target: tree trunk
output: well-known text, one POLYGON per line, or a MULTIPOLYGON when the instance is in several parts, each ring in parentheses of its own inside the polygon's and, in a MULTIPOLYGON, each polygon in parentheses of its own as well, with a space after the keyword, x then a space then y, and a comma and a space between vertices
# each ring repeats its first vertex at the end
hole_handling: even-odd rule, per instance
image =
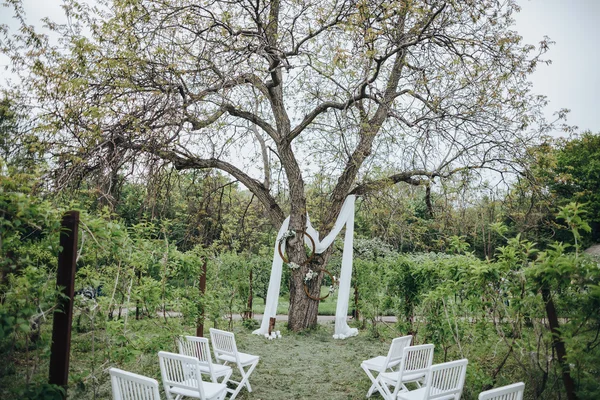
POLYGON ((249 274, 249 295, 248 295, 246 311, 244 313, 244 319, 249 319, 253 318, 253 271, 251 267, 249 274))
MULTIPOLYGON (((319 271, 325 267, 331 253, 331 248, 322 254, 317 255, 311 261, 308 266, 304 266, 292 272, 290 287, 290 303, 288 315, 288 329, 295 331, 299 331, 307 329, 315 328, 317 324, 318 308, 320 302, 307 296, 304 289, 304 278, 309 269, 315 271, 319 271)), ((307 288, 310 295, 315 298, 320 298, 320 292, 321 284, 323 277, 323 273, 321 273, 315 278, 307 283, 307 288)), ((302 255, 306 257, 303 251, 302 255)))
POLYGON ((204 304, 205 298, 204 298, 206 290, 206 283, 207 263, 207 259, 205 259, 201 268, 201 272, 199 278, 199 292, 202 302, 199 308, 200 313, 196 323, 196 337, 203 337, 204 335, 205 310, 204 304))
POLYGON ((557 314, 549 288, 545 284, 541 290, 550 327, 551 328, 553 345, 556 350, 558 361, 562 371, 562 376, 568 400, 576 400, 577 398, 575 391, 575 384, 570 374, 570 367, 567 361, 566 350, 564 342, 560 334, 560 328, 557 314))
MULTIPOLYGON (((291 281, 290 290, 290 303, 288 317, 288 329, 294 331, 299 331, 316 327, 319 301, 311 299, 307 296, 304 290, 304 280, 300 272, 294 271, 291 281)), ((322 275, 308 285, 309 291, 313 297, 319 297, 320 284, 322 275)))

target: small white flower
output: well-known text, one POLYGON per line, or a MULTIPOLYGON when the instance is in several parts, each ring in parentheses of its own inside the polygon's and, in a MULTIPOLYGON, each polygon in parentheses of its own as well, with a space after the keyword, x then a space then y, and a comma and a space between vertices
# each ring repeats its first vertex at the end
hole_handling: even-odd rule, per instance
POLYGON ((311 280, 318 276, 318 273, 313 271, 312 269, 309 269, 304 278, 305 283, 307 283, 311 280))
POLYGON ((293 230, 288 230, 282 235, 279 241, 282 242, 288 241, 286 240, 292 238, 293 238, 296 236, 296 232, 293 230))
POLYGON ((297 264, 293 262, 290 262, 288 265, 288 266, 291 270, 295 270, 301 267, 297 264))

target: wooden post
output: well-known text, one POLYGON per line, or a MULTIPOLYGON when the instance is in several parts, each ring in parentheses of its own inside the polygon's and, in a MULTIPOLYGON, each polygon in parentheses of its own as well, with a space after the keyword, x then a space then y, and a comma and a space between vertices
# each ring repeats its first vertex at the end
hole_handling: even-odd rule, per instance
POLYGON ((207 260, 205 259, 201 269, 201 274, 199 278, 199 290, 201 298, 202 303, 200 311, 200 315, 198 319, 197 324, 196 337, 204 337, 204 318, 205 320, 204 311, 205 308, 203 303, 206 289, 206 282, 207 264, 207 260))
POLYGON ((269 334, 270 336, 273 330, 274 332, 275 327, 276 319, 275 317, 271 317, 269 321, 268 335, 269 334))
POLYGON ((58 307, 54 313, 49 375, 49 383, 64 387, 66 392, 68 382, 69 362, 71 338, 71 331, 74 291, 74 282, 76 270, 76 265, 79 219, 79 211, 68 211, 63 216, 61 225, 60 244, 62 250, 58 255, 57 286, 63 294, 58 299, 58 307))

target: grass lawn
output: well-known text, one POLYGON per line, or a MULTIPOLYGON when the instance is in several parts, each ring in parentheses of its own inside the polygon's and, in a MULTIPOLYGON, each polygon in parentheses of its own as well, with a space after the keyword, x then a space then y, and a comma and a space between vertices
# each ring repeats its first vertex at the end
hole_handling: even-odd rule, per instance
MULTIPOLYGON (((372 338, 367 330, 361 332, 359 336, 344 340, 333 340, 333 323, 322 324, 315 330, 299 333, 289 333, 282 321, 277 324, 276 329, 282 332, 283 338, 270 341, 261 336, 251 334, 251 330, 236 321, 233 328, 240 351, 258 355, 261 359, 250 380, 254 392, 249 393, 243 388, 237 399, 358 399, 364 397, 370 385, 370 381, 360 367, 361 361, 379 354, 386 354, 392 337, 398 333, 390 332, 379 339, 372 338)), ((161 393, 164 399, 157 353, 162 350, 177 353, 176 338, 182 334, 195 334, 195 329, 191 324, 185 325, 182 318, 169 318, 165 320, 159 317, 137 321, 130 314, 124 334, 124 320, 99 323, 92 329, 92 325, 85 324, 80 331, 73 329, 70 364, 68 399, 79 400, 112 399, 108 369, 114 367, 151 377, 159 381, 161 393)), ((31 376, 30 382, 40 384, 47 380, 48 360, 45 356, 47 349, 31 349, 16 352, 11 368, 3 368, 0 374, 0 399, 20 398, 15 396, 17 387, 23 387, 26 376, 31 376)), ((43 331, 44 342, 48 343, 51 333, 51 324, 45 324, 43 331)), ((217 327, 228 330, 228 321, 222 321, 217 327)), ((239 380, 239 375, 236 370, 232 378, 239 380)), ((208 325, 205 330, 208 337, 208 325)))
MULTIPOLYGON (((370 385, 370 381, 360 367, 361 361, 379 354, 386 354, 390 343, 389 338, 373 339, 364 331, 357 337, 344 340, 333 340, 333 323, 319 326, 316 330, 302 333, 289 333, 282 322, 276 328, 282 332, 283 338, 270 341, 261 336, 255 335, 238 323, 234 327, 239 350, 261 356, 260 361, 250 380, 254 392, 249 393, 243 388, 237 399, 358 399, 364 397, 370 385)), ((105 358, 108 354, 113 360, 96 361, 92 367, 90 334, 74 334, 71 362, 71 388, 69 392, 69 399, 111 399, 110 384, 107 369, 113 366, 160 380, 160 373, 157 352, 161 350, 176 352, 175 339, 179 333, 194 334, 194 328, 181 326, 181 318, 173 318, 168 321, 169 327, 159 328, 164 322, 154 320, 130 321, 131 329, 139 333, 137 341, 121 348, 104 349, 100 332, 96 333, 95 358, 105 358), (140 352, 135 351, 139 344, 151 349, 140 352)), ((240 380, 236 370, 232 378, 240 380)), ((222 328, 227 329, 224 321, 222 328)))
POLYGON ((253 393, 242 391, 240 399, 358 399, 364 397, 371 383, 360 367, 361 361, 377 354, 385 354, 390 344, 369 338, 365 335, 345 340, 336 340, 332 339, 333 325, 327 324, 312 332, 305 334, 293 334, 284 332, 282 339, 270 341, 255 335, 239 335, 242 346, 246 350, 260 356, 261 360, 251 380, 253 393))
MULTIPOLYGON (((250 380, 254 391, 250 393, 243 389, 237 398, 269 400, 282 399, 364 399, 371 382, 360 367, 362 361, 374 356, 386 354, 392 338, 404 335, 396 327, 385 323, 376 324, 380 337, 373 337, 371 327, 361 330, 358 336, 343 340, 333 340, 333 322, 320 325, 316 330, 298 333, 288 332, 284 323, 279 322, 275 328, 283 333, 283 338, 269 341, 262 336, 255 335, 239 321, 233 321, 233 328, 240 351, 261 356, 260 361, 250 380)), ((176 339, 183 334, 195 334, 194 326, 177 317, 164 319, 157 317, 137 321, 130 315, 126 324, 122 320, 82 324, 80 331, 74 330, 72 336, 68 399, 89 400, 112 399, 108 368, 116 367, 161 381, 157 354, 160 350, 177 352, 176 339)), ((23 398, 17 394, 27 381, 38 384, 46 382, 48 369, 47 346, 37 348, 30 346, 29 350, 19 347, 13 358, 0 365, 0 400, 23 398)), ((506 350, 498 342, 485 349, 470 346, 465 341, 463 350, 470 361, 462 400, 476 400, 480 387, 473 383, 485 381, 498 362, 496 354, 505 354, 506 350)), ((502 379, 498 384, 505 384, 524 379, 522 375, 514 374, 502 379)), ((49 343, 51 324, 46 323, 42 333, 44 343, 49 343)), ((443 362, 444 352, 437 343, 434 363, 443 362)), ((229 330, 228 321, 220 320, 218 328, 229 330)), ((461 358, 452 351, 447 355, 449 360, 461 358)), ((507 365, 507 372, 519 370, 507 365)), ((236 370, 233 379, 240 380, 236 370)), ((552 396, 544 399, 556 399, 561 397, 552 396)), ((381 399, 376 393, 374 400, 381 399)), ((208 336, 208 325, 204 329, 208 336)))

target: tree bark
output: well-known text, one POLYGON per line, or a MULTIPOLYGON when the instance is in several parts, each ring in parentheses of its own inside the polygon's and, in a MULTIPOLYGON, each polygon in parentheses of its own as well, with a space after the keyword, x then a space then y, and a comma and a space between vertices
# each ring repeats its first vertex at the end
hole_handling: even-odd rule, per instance
POLYGON ((566 348, 561 336, 559 322, 556 310, 549 288, 545 285, 541 289, 542 294, 548 319, 552 334, 552 341, 557 353, 558 361, 562 371, 562 376, 568 400, 576 400, 575 383, 570 374, 570 367, 567 361, 566 348))

